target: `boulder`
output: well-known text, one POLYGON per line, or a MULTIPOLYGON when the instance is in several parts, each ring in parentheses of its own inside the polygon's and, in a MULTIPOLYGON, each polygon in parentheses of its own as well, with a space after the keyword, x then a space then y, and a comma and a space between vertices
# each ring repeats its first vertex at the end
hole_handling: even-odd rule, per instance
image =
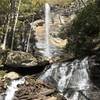
POLYGON ((10 72, 6 74, 5 74, 3 78, 5 79, 8 78, 12 80, 20 78, 19 74, 15 72, 10 72))
POLYGON ((30 53, 28 53, 20 51, 10 51, 12 52, 8 52, 6 61, 5 66, 18 67, 25 67, 23 68, 27 67, 26 68, 37 66, 39 65, 43 65, 48 64, 44 62, 48 62, 44 59, 42 58, 44 57, 38 57, 34 55, 34 56, 30 53))
POLYGON ((29 53, 18 51, 10 51, 12 52, 8 52, 7 58, 6 61, 6 65, 16 67, 30 67, 28 66, 32 67, 30 66, 36 66, 37 64, 37 59, 34 57, 29 53))

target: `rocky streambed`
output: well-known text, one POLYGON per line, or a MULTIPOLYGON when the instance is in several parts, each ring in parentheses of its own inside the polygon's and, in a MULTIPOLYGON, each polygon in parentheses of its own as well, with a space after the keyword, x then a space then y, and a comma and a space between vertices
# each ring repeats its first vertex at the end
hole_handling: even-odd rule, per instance
POLYGON ((2 65, 0 68, 0 73, 4 73, 0 76, 0 100, 7 100, 6 98, 9 88, 13 90, 14 89, 16 90, 14 91, 13 92, 13 99, 8 99, 11 100, 99 100, 100 96, 100 88, 99 81, 100 83, 100 78, 99 74, 100 74, 99 70, 100 62, 100 53, 94 55, 96 56, 91 56, 83 58, 77 58, 77 59, 67 55, 67 58, 66 55, 65 57, 66 53, 64 55, 60 56, 52 57, 54 58, 48 60, 48 59, 41 55, 37 53, 32 54, 20 51, 5 51, 1 50, 0 61, 0 65, 2 65), (24 83, 22 80, 22 84, 16 84, 16 82, 19 82, 20 83, 21 78, 25 78, 25 79, 24 83))
MULTIPOLYGON (((6 100, 5 98, 7 94, 6 94, 9 86, 10 88, 13 81, 15 82, 15 83, 21 79, 22 78, 26 79, 25 80, 22 84, 18 84, 16 85, 17 89, 14 94, 13 100, 99 100, 100 96, 99 80, 100 80, 98 67, 96 58, 94 57, 87 57, 83 59, 78 59, 66 61, 58 62, 48 65, 50 66, 45 67, 46 69, 40 73, 36 74, 33 73, 30 75, 27 73, 27 75, 22 75, 21 73, 9 72, 8 70, 7 74, 0 78, 0 100, 6 100)), ((30 71, 27 68, 27 72, 30 71)), ((34 71, 32 68, 31 70, 34 72, 34 71)), ((19 71, 22 72, 23 72, 23 70, 19 71)), ((13 68, 15 68, 14 66, 13 68)))
POLYGON ((46 58, 39 54, 34 54, 34 57, 32 54, 24 52, 18 51, 9 51, 0 50, 2 51, 0 57, 0 63, 2 66, 0 68, 0 100, 8 100, 6 99, 12 100, 11 98, 13 97, 13 100, 56 100, 63 100, 63 97, 57 92, 56 88, 43 82, 41 79, 41 82, 38 78, 45 67, 50 64, 47 58, 46 58), (21 77, 25 77, 25 81, 24 84, 17 84, 17 82, 20 82, 21 77), (12 97, 9 97, 9 94, 10 92, 12 95, 12 97), (10 89, 14 91, 11 93, 10 89), (35 74, 35 78, 34 76, 35 74), (14 92, 15 90, 15 94, 14 92), (14 98, 13 96, 14 95, 14 98))
MULTIPOLYGON (((52 86, 45 83, 44 82, 37 79, 35 77, 25 76, 25 80, 24 84, 21 85, 20 83, 17 87, 18 87, 18 89, 15 93, 14 98, 13 96, 13 100, 65 100, 63 96, 62 96, 57 92, 55 87, 52 86)), ((0 95, 1 93, 0 98, 0 100, 6 100, 7 92, 6 93, 7 89, 7 86, 10 86, 11 84, 11 80, 7 80, 7 79, 5 80, 1 79, 0 82, 0 95)))

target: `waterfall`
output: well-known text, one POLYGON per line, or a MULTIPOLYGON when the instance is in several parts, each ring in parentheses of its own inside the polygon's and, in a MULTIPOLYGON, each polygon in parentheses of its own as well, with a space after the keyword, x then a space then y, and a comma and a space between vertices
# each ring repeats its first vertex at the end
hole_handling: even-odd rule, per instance
POLYGON ((30 43, 31 33, 30 31, 28 38, 26 50, 27 53, 29 51, 30 43))
POLYGON ((49 37, 50 23, 50 7, 48 3, 46 3, 45 6, 45 41, 46 45, 45 43, 46 46, 45 51, 45 55, 46 57, 50 57, 50 48, 49 41, 49 37))
POLYGON ((14 80, 12 81, 10 86, 8 86, 8 88, 5 93, 6 94, 5 99, 6 100, 13 100, 15 93, 18 89, 17 85, 22 84, 24 84, 25 80, 26 79, 22 78, 18 80, 14 80))
POLYGON ((57 88, 59 92, 63 94, 67 100, 81 100, 77 98, 79 98, 79 92, 77 91, 84 91, 88 89, 89 89, 89 79, 88 72, 87 70, 89 66, 88 61, 88 57, 87 57, 82 60, 78 60, 78 59, 71 62, 56 63, 51 65, 51 69, 50 67, 41 77, 40 75, 40 79, 44 81, 52 84, 57 88), (70 98, 68 95, 71 94, 67 91, 70 90, 72 91, 73 89, 73 94, 72 92, 73 96, 72 94, 70 98))

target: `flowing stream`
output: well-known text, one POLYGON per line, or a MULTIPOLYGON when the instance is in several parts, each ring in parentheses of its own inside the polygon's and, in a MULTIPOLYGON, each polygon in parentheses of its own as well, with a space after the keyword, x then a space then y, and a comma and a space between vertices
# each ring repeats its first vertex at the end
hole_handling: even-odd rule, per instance
POLYGON ((12 81, 10 86, 8 86, 8 88, 5 93, 6 95, 4 100, 13 100, 15 93, 18 89, 17 85, 24 84, 25 80, 24 77, 18 80, 14 80, 12 81))
POLYGON ((58 90, 58 91, 64 95, 66 99, 71 100, 81 100, 79 99, 78 98, 79 92, 77 91, 83 91, 88 89, 89 87, 89 78, 87 70, 89 66, 88 61, 88 57, 87 57, 82 60, 74 60, 73 62, 69 62, 57 63, 52 65, 51 68, 50 68, 39 78, 42 80, 49 83, 53 84, 58 90), (70 89, 74 91, 74 92, 73 96, 68 97, 69 93, 70 92, 66 89, 69 89, 70 91, 70 89))

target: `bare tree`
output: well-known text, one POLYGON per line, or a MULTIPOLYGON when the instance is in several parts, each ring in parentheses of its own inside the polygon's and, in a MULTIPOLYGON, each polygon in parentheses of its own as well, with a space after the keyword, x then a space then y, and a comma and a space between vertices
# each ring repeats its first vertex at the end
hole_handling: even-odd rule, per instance
POLYGON ((21 0, 19 0, 18 6, 17 9, 15 16, 15 21, 13 29, 12 33, 13 31, 12 36, 11 49, 12 50, 13 50, 14 40, 15 35, 15 31, 18 19, 20 6, 21 4, 21 0))
POLYGON ((3 42, 2 49, 4 49, 5 51, 6 47, 7 37, 9 28, 10 20, 10 13, 8 16, 8 19, 6 31, 3 42))

